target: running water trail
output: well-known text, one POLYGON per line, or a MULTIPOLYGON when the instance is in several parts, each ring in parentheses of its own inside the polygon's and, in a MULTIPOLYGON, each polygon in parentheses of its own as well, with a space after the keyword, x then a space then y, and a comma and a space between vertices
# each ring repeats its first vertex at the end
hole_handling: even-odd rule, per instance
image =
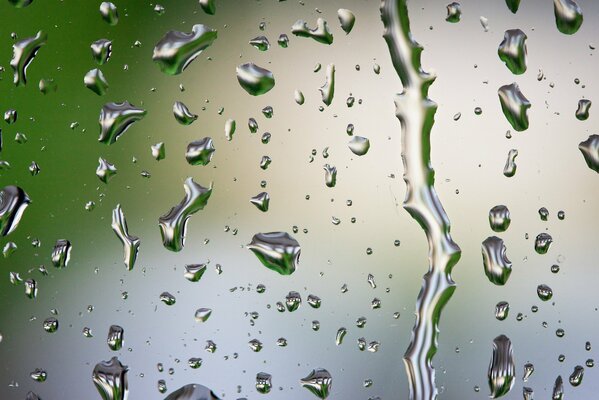
POLYGON ((450 222, 434 189, 434 172, 430 164, 430 134, 437 106, 428 96, 428 89, 436 77, 421 70, 420 56, 423 48, 413 40, 410 30, 406 0, 383 0, 381 4, 381 15, 385 28, 384 36, 389 48, 393 64, 402 82, 404 88, 401 94, 395 95, 396 115, 402 126, 402 156, 406 186, 405 208, 424 230, 429 243, 429 270, 424 276, 423 286, 417 298, 415 323, 410 344, 404 356, 410 387, 410 400, 436 400, 435 374, 431 361, 437 350, 438 340, 438 327, 441 311, 455 289, 455 284, 450 275, 452 269, 459 259, 462 251, 450 236, 450 222))

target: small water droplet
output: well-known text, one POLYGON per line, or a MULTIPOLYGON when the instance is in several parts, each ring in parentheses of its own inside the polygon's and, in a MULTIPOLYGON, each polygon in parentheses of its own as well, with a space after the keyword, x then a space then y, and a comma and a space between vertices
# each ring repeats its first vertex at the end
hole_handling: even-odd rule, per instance
POLYGON ((498 90, 498 94, 503 112, 507 120, 516 131, 523 131, 528 129, 529 124, 527 112, 531 105, 527 98, 522 93, 516 83, 511 83, 513 84, 501 86, 498 90))

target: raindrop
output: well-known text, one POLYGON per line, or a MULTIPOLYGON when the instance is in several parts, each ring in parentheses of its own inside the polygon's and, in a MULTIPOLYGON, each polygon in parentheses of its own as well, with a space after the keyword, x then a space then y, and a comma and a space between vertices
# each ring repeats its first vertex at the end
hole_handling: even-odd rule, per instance
POLYGON ((590 135, 588 139, 580 143, 578 147, 583 156, 586 163, 588 167, 598 173, 599 173, 599 135, 590 135))
POLYGON ((216 8, 215 0, 199 0, 199 3, 202 9, 206 14, 213 15, 215 14, 216 8))
MULTIPOLYGON (((173 392, 164 399, 167 400, 220 400, 213 391, 206 387, 202 385, 198 384, 188 384, 173 392)), ((199 359, 201 365, 201 359, 199 359)))
POLYGON ((17 227, 25 210, 31 202, 24 190, 17 186, 10 185, 3 187, 0 191, 0 236, 6 236, 15 230, 17 227))
POLYGON ((262 95, 270 91, 275 86, 275 80, 272 72, 256 65, 252 63, 247 63, 239 66, 236 68, 238 82, 245 91, 251 95, 255 96, 262 95))
POLYGON ((212 311, 210 308, 200 308, 196 310, 195 315, 195 320, 202 323, 207 321, 211 315, 212 311))
POLYGON ((528 129, 529 124, 527 112, 531 105, 527 98, 520 91, 519 86, 515 83, 499 87, 498 94, 503 112, 507 120, 516 131, 523 131, 528 129))
POLYGON ((290 291, 286 297, 285 302, 288 312, 292 312, 298 309, 301 305, 302 301, 301 297, 299 293, 294 291, 290 291))
POLYGON ((112 42, 107 39, 99 39, 91 44, 90 48, 91 48, 93 58, 99 65, 103 65, 105 63, 110 59, 112 52, 112 42))
POLYGON ((126 219, 119 203, 113 211, 111 227, 123 245, 124 255, 124 263, 128 271, 133 269, 139 251, 140 243, 140 239, 137 237, 129 234, 126 219))
POLYGON ((572 0, 554 0, 554 10, 556 25, 560 32, 569 35, 576 33, 579 29, 583 22, 583 16, 582 11, 576 1, 572 0))
POLYGON ((257 195, 253 197, 250 198, 250 203, 254 204, 260 211, 264 212, 268 211, 269 206, 270 198, 269 194, 266 192, 262 192, 257 195))
POLYGON ((192 26, 192 32, 188 33, 172 30, 167 32, 159 41, 154 48, 153 53, 153 60, 159 64, 161 71, 169 75, 175 75, 179 74, 188 67, 188 65, 216 40, 217 36, 217 31, 213 30, 202 24, 198 24, 192 26))
POLYGON ((59 268, 63 268, 67 266, 70 260, 72 247, 70 241, 65 239, 58 239, 55 244, 52 252, 51 259, 53 266, 59 268))
POLYGON ((327 187, 333 187, 337 184, 336 183, 337 170, 335 166, 330 166, 329 164, 325 164, 323 168, 324 168, 325 172, 325 183, 327 187))
POLYGON ((359 156, 365 155, 368 151, 370 147, 370 143, 368 138, 363 137, 359 136, 353 136, 348 144, 349 149, 355 154, 359 156))
POLYGON ((228 119, 225 123, 225 136, 228 141, 231 141, 235 132, 236 128, 236 123, 234 119, 228 119))
POLYGON ((283 275, 289 275, 294 272, 299 261, 301 250, 299 243, 286 232, 271 232, 269 233, 258 233, 253 236, 251 243, 247 245, 247 248, 252 251, 264 266, 283 275))
POLYGON ((109 348, 113 351, 118 351, 122 349, 123 344, 124 340, 123 335, 124 337, 124 330, 121 326, 115 325, 111 325, 108 332, 107 339, 107 343, 109 348))
POLYGON ((553 240, 552 238, 549 234, 545 233, 541 233, 536 236, 534 247, 535 251, 539 254, 546 254, 548 251, 550 247, 553 240))
POLYGON ((295 102, 299 105, 303 105, 305 100, 303 93, 299 90, 295 90, 294 94, 294 98, 295 102))
POLYGON ((508 153, 507 159, 503 171, 503 175, 507 177, 512 177, 515 175, 517 168, 517 164, 515 163, 515 159, 518 155, 518 150, 516 149, 511 149, 508 153))
POLYGON ((105 78, 101 70, 96 68, 87 72, 84 78, 84 85, 95 93, 99 95, 104 95, 108 88, 108 83, 105 78))
POLYGON ((505 395, 510 391, 514 384, 515 368, 512 346, 510 339, 504 335, 500 335, 493 340, 493 352, 488 371, 488 378, 490 390, 491 392, 490 397, 494 399, 505 395))
POLYGON ((98 140, 103 143, 108 144, 112 144, 117 141, 124 132, 135 122, 142 119, 146 115, 146 111, 140 108, 135 107, 127 101, 120 103, 108 103, 103 106, 100 113, 99 122, 101 129, 100 135, 98 140))
POLYGON ((266 394, 269 393, 272 387, 272 377, 269 373, 261 372, 256 375, 256 381, 255 386, 257 391, 262 394, 266 394))
POLYGON ((523 381, 526 382, 527 382, 530 377, 534 372, 534 365, 531 363, 526 363, 524 366, 523 381))
POLYGON ((519 75, 524 73, 527 68, 527 52, 526 41, 527 37, 525 33, 519 29, 513 29, 505 31, 503 41, 499 44, 498 53, 499 57, 505 64, 508 69, 514 74, 519 75))
POLYGON ((116 167, 105 159, 100 157, 99 160, 99 164, 96 170, 96 175, 102 182, 107 183, 117 172, 116 167))
POLYGON ((333 43, 333 36, 330 32, 328 28, 327 22, 322 18, 318 18, 316 23, 317 27, 315 29, 311 29, 307 26, 307 22, 300 20, 296 21, 293 25, 291 31, 295 35, 301 37, 306 37, 311 38, 320 43, 329 45, 333 43))
POLYGON ((495 232, 503 232, 507 230, 511 222, 511 219, 509 210, 506 206, 502 205, 498 205, 490 209, 489 214, 489 221, 491 229, 495 232))
POLYGON ((289 39, 287 35, 285 34, 280 34, 278 40, 279 47, 286 48, 288 47, 289 39))
POLYGON ((326 399, 329 395, 331 389, 332 383, 332 375, 325 369, 319 368, 312 371, 305 377, 300 380, 300 384, 309 391, 316 396, 321 399, 326 399))
POLYGON ((191 264, 185 266, 185 270, 184 277, 191 282, 195 282, 199 281, 205 272, 207 267, 206 264, 191 264))
POLYGON ((257 36, 249 41, 249 44, 260 51, 267 51, 270 47, 270 43, 266 37, 264 36, 257 36))
POLYGON ((191 113, 187 106, 183 103, 177 100, 173 105, 173 113, 176 121, 183 125, 189 125, 193 123, 198 117, 198 115, 191 113))
POLYGON ((151 145, 151 151, 152 157, 158 161, 159 161, 165 158, 165 146, 163 142, 160 142, 154 145, 151 145))
POLYGON ((113 3, 109 2, 102 2, 100 6, 100 13, 102 17, 108 24, 113 26, 117 24, 119 19, 118 12, 116 7, 113 3))
POLYGON ((187 149, 185 156, 188 163, 192 165, 201 165, 205 166, 211 161, 213 154, 215 150, 212 139, 208 137, 203 138, 203 139, 189 143, 187 149))
POLYGON ((460 21, 461 17, 461 7, 460 3, 456 2, 452 2, 446 6, 447 10, 447 12, 446 21, 452 23, 456 23, 460 21))
POLYGON ((53 317, 48 317, 50 318, 46 318, 43 322, 43 329, 48 333, 54 333, 58 330, 59 324, 58 320, 57 319, 53 317))
POLYGON ((337 12, 338 17, 341 27, 346 34, 349 34, 353 28, 356 19, 355 16, 351 10, 345 9, 339 9, 337 12))
POLYGON ((117 357, 113 357, 110 361, 103 361, 95 365, 92 376, 93 381, 103 400, 126 400, 128 396, 128 388, 127 377, 128 367, 121 364, 117 357))
POLYGON ((537 286, 537 294, 539 298, 543 301, 548 301, 552 298, 553 294, 553 291, 548 285, 542 284, 537 286))
POLYGON ((13 56, 10 62, 10 64, 14 71, 14 84, 18 86, 26 84, 26 73, 27 69, 41 47, 47 43, 47 35, 44 31, 39 31, 36 36, 27 38, 16 42, 13 46, 13 56))
POLYGON ((335 68, 334 64, 328 64, 326 71, 326 79, 325 83, 319 90, 321 94, 323 103, 328 106, 331 104, 334 96, 335 86, 335 68))
POLYGON ((495 309, 495 318, 500 321, 501 321, 505 320, 508 316, 510 307, 509 303, 505 301, 501 301, 496 304, 495 309))
POLYGON ((162 301, 165 304, 169 306, 173 305, 176 303, 176 299, 175 296, 174 296, 168 292, 162 292, 159 297, 161 302, 162 301))
POLYGON ((583 121, 588 119, 589 117, 589 111, 592 103, 590 100, 586 99, 580 99, 578 103, 578 106, 575 115, 577 119, 583 121))
POLYGON ((491 236, 482 242, 482 248, 483 264, 486 275, 489 281, 497 285, 505 285, 512 271, 512 265, 506 255, 506 248, 503 240, 495 236, 491 236))

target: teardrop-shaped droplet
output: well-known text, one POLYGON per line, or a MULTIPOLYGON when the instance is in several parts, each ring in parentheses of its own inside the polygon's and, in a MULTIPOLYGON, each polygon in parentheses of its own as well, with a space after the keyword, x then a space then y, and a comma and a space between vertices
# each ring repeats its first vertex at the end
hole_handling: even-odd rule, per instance
POLYGON ((518 155, 518 150, 516 149, 511 149, 508 153, 507 159, 503 171, 503 175, 507 177, 513 177, 515 174, 517 170, 517 165, 515 161, 515 159, 518 155))
POLYGON ((321 399, 325 399, 329 396, 332 385, 332 376, 326 369, 318 368, 319 369, 312 370, 309 375, 304 378, 300 379, 300 384, 316 396, 321 399))
POLYGON ((513 74, 520 75, 527 71, 527 51, 526 42, 527 36, 521 29, 510 29, 505 32, 503 40, 499 45, 498 52, 499 57, 513 74))
POLYGON ((320 43, 329 45, 333 43, 333 36, 330 32, 328 28, 327 22, 322 18, 318 18, 316 23, 317 25, 316 29, 311 29, 307 26, 307 22, 303 20, 299 20, 294 23, 291 30, 294 35, 301 37, 306 37, 311 38, 320 43))
POLYGON ((195 320, 198 322, 205 322, 210 318, 212 311, 212 309, 208 308, 200 308, 198 309, 197 309, 194 316, 195 316, 195 320))
POLYGON ((584 375, 584 369, 585 368, 580 365, 576 365, 572 373, 569 378, 569 381, 572 386, 575 387, 579 386, 582 382, 584 375))
POLYGON ((589 117, 589 111, 592 103, 591 100, 585 99, 580 99, 578 103, 577 109, 575 113, 576 118, 579 120, 583 121, 588 119, 589 117))
POLYGON ((548 301, 552 298, 553 294, 552 290, 549 286, 545 284, 542 284, 537 286, 537 294, 539 298, 543 301, 548 301))
POLYGON ((3 187, 0 191, 0 236, 6 236, 15 230, 17 227, 25 210, 31 202, 24 190, 17 186, 11 185, 3 187))
POLYGON ((163 72, 169 75, 175 75, 179 74, 188 67, 188 65, 216 40, 217 36, 217 31, 201 24, 197 24, 192 26, 192 33, 187 33, 173 30, 166 33, 158 42, 154 48, 153 53, 153 60, 157 62, 163 72))
POLYGON ((275 86, 275 80, 272 72, 256 65, 252 63, 247 63, 238 66, 236 70, 238 82, 245 91, 251 95, 255 96, 262 95, 270 91, 275 86))
POLYGON ((502 205, 498 205, 490 209, 489 214, 489 222, 491 229, 495 232, 503 232, 507 230, 511 222, 511 219, 509 210, 506 206, 502 205))
POLYGON ((195 282, 199 281, 205 272, 207 267, 206 264, 191 264, 185 266, 185 270, 184 277, 191 282, 195 282))
POLYGON ((534 400, 534 392, 532 388, 528 387, 523 387, 523 399, 526 400, 534 400))
POLYGON ((511 12, 515 14, 518 11, 520 3, 521 0, 505 0, 508 8, 511 12))
POLYGON ((33 60, 41 47, 46 44, 48 35, 43 31, 39 31, 36 36, 23 39, 13 44, 13 56, 10 62, 10 64, 14 71, 14 84, 17 86, 26 85, 26 72, 30 64, 33 60))
POLYGON ((159 218, 159 225, 164 247, 172 251, 178 252, 184 247, 186 232, 186 228, 188 220, 192 215, 206 206, 212 193, 212 184, 208 189, 194 182, 190 176, 184 183, 185 197, 179 204, 173 207, 164 215, 159 218))
POLYGON ((99 122, 101 130, 100 135, 98 140, 103 143, 108 144, 114 144, 126 130, 135 122, 142 119, 146 115, 146 111, 140 108, 135 107, 127 101, 120 103, 108 103, 103 106, 100 113, 99 122))
POLYGON ((337 13, 338 17, 341 27, 346 34, 349 34, 353 28, 356 18, 354 14, 351 10, 345 9, 339 9, 337 13))
POLYGON ((586 163, 588 167, 598 173, 599 173, 599 135, 595 134, 589 136, 587 140, 580 143, 578 147, 583 156, 586 163))
POLYGON ((280 34, 278 39, 277 41, 280 47, 285 48, 287 48, 289 43, 289 39, 287 35, 285 34, 280 34))
POLYGON ((113 26, 117 24, 119 19, 118 11, 115 5, 111 2, 102 2, 100 6, 100 13, 102 17, 108 24, 113 26))
POLYGON ((493 340, 493 352, 488 371, 488 380, 491 393, 490 397, 494 399, 505 395, 513 388, 515 373, 515 366, 513 358, 513 354, 512 345, 510 339, 504 335, 500 335, 493 340))
POLYGON ((266 192, 262 192, 257 195, 253 197, 250 198, 250 203, 251 203, 257 207, 260 211, 264 212, 268 211, 269 207, 270 197, 268 193, 266 192))
POLYGON ((122 364, 117 357, 113 357, 110 361, 103 361, 97 364, 96 365, 93 371, 92 378, 95 385, 103 400, 126 400, 128 395, 128 386, 127 377, 128 367, 122 364))
POLYGON ((133 269, 139 251, 140 243, 140 239, 137 237, 129 234, 126 219, 119 203, 113 211, 111 227, 123 245, 124 257, 124 263, 128 271, 133 269))
POLYGON ((534 372, 534 365, 531 363, 526 363, 524 366, 523 381, 526 382, 527 382, 530 377, 534 372))
MULTIPOLYGON (((167 400, 220 400, 213 391, 206 387, 202 385, 198 384, 188 384, 173 392, 164 399, 167 400)), ((201 358, 200 361, 201 364, 201 358)))
POLYGON ((301 250, 299 243, 291 236, 285 232, 271 232, 269 233, 258 233, 254 235, 251 242, 246 248, 252 251, 264 266, 283 275, 291 275, 295 270, 299 261, 301 250))
POLYGON ((91 49, 93 58, 97 63, 101 65, 105 63, 109 60, 112 53, 112 42, 107 39, 99 39, 91 44, 91 49))
POLYGON ((95 93, 99 95, 104 95, 108 88, 108 83, 105 78, 101 70, 96 68, 87 72, 84 78, 84 85, 95 93))
POLYGON ((189 125, 193 123, 198 117, 198 115, 192 113, 185 104, 177 100, 173 105, 173 113, 175 118, 180 124, 185 125, 189 125))
POLYGON ((505 285, 511 273, 512 265, 506 254, 506 248, 503 240, 495 236, 491 236, 482 242, 482 251, 484 271, 489 281, 497 285, 505 285))
POLYGON ((347 333, 347 329, 343 327, 342 327, 338 329, 336 336, 335 342, 337 346, 341 345, 345 336, 347 333))
POLYGON ((538 254, 546 254, 548 251, 553 241, 552 236, 544 232, 537 235, 534 246, 535 250, 538 254))
POLYGON ((151 152, 152 156, 155 160, 159 161, 165 158, 165 146, 164 142, 160 142, 153 145, 151 145, 151 152))
POLYGON ((581 9, 575 0, 554 0, 554 10, 556 25, 560 32, 569 35, 576 33, 579 29, 583 22, 583 15, 581 9))
POLYGON ((503 86, 499 88, 498 93, 503 112, 507 120, 516 131, 523 131, 528 129, 529 123, 527 112, 531 105, 527 98, 520 91, 519 86, 515 83, 503 86))
POLYGON ((305 100, 303 93, 299 90, 295 90, 294 95, 295 102, 299 105, 303 105, 305 100))
POLYGON ((236 130, 236 121, 233 119, 228 119, 225 123, 225 136, 228 141, 231 141, 236 130))

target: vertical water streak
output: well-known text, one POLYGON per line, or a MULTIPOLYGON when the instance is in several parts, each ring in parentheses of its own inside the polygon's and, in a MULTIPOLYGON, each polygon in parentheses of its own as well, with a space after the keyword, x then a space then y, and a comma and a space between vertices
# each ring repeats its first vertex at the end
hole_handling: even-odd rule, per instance
POLYGON ((430 164, 430 134, 437 106, 428 96, 428 89, 436 77, 423 71, 421 67, 420 56, 423 48, 413 40, 410 30, 406 0, 383 0, 381 4, 381 16, 385 27, 384 36, 389 48, 393 64, 402 82, 404 90, 395 97, 396 115, 402 126, 402 156, 406 186, 405 208, 424 230, 429 243, 429 269, 423 279, 423 285, 416 302, 416 317, 410 344, 404 356, 410 387, 410 399, 431 400, 437 397, 432 359, 437 350, 438 340, 438 327, 441 311, 455 289, 455 284, 450 275, 452 268, 460 258, 461 250, 451 237, 449 220, 434 189, 434 172, 430 164))

